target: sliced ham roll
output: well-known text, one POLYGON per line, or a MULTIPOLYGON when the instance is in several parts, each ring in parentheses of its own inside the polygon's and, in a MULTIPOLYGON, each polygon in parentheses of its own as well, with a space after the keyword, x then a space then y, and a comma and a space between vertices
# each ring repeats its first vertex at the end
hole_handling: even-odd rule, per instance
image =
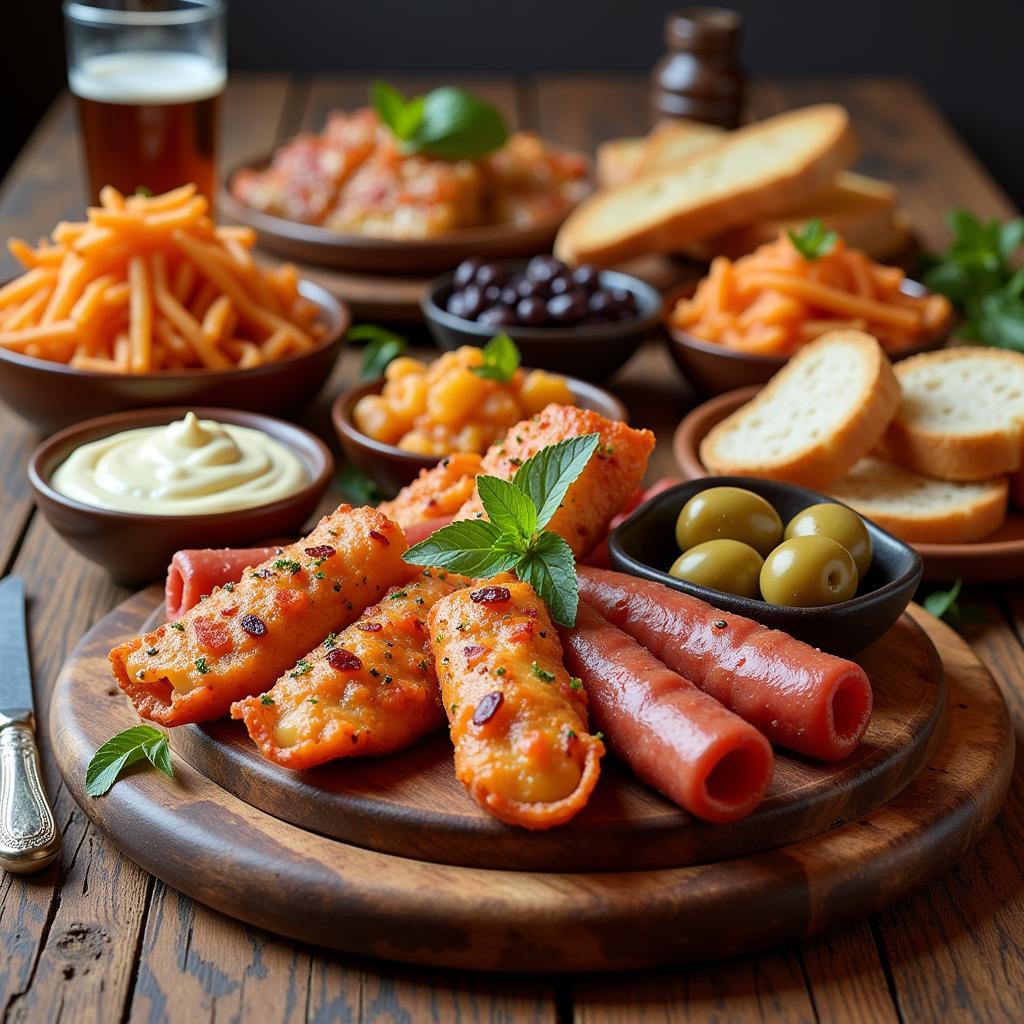
POLYGON ((273 547, 254 548, 188 549, 176 552, 168 568, 165 592, 166 613, 168 620, 176 620, 217 588, 227 583, 238 583, 246 567, 258 565, 271 558, 279 548, 273 547))

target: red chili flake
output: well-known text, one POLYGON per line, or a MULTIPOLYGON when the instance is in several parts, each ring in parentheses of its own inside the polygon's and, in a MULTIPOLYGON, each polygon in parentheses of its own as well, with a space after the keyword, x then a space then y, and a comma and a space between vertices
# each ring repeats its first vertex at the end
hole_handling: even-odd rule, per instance
POLYGON ((487 586, 470 593, 470 598, 474 603, 489 604, 507 602, 512 598, 509 589, 503 586, 487 586))
POLYGON ((362 662, 360 658, 352 652, 340 648, 331 650, 327 656, 327 661, 331 667, 339 671, 357 671, 362 668, 362 662))
POLYGON ((369 621, 371 622, 359 622, 355 624, 358 629, 368 632, 377 632, 382 629, 382 625, 380 623, 369 621))
POLYGON ((235 646, 226 624, 216 620, 204 618, 198 618, 194 620, 193 626, 197 642, 201 649, 210 653, 220 655, 230 652, 235 646))
POLYGON ((387 537, 382 533, 376 530, 370 530, 368 535, 372 538, 388 547, 390 543, 387 537))
POLYGON ((221 615, 225 617, 232 617, 237 613, 238 609, 238 605, 232 605, 221 610, 221 615))
POLYGON ((325 544, 306 548, 304 550, 306 555, 316 559, 326 559, 335 555, 337 550, 333 547, 325 544))
POLYGON ((538 618, 538 613, 537 609, 531 606, 527 606, 522 609, 522 614, 532 618, 538 618))
POLYGON ((254 614, 245 614, 240 621, 241 628, 250 635, 255 636, 261 636, 265 635, 267 631, 267 627, 263 620, 254 614))
POLYGON ((469 644, 464 646, 463 651, 465 657, 469 659, 475 658, 481 654, 485 653, 486 649, 484 646, 477 644, 469 644))
POLYGON ((276 575, 273 571, 268 568, 263 568, 254 570, 253 575, 262 579, 266 579, 276 575))
POLYGON ((501 691, 494 691, 485 695, 477 704, 472 717, 473 724, 481 726, 491 720, 503 704, 503 695, 501 691))

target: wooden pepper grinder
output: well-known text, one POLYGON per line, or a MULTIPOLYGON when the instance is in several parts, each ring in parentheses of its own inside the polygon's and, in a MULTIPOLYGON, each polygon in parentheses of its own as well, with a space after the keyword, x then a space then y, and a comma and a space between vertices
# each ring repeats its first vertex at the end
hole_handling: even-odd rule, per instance
POLYGON ((665 20, 665 39, 668 51, 651 72, 651 94, 652 124, 666 118, 686 118, 732 129, 740 124, 745 95, 745 75, 738 61, 738 51, 743 19, 739 13, 725 8, 705 7, 688 7, 671 12, 665 20))

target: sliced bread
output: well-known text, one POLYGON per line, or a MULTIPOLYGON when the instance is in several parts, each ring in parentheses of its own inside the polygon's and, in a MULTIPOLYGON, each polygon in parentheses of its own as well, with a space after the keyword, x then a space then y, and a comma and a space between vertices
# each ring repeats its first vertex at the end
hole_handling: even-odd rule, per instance
POLYGON ((724 129, 685 119, 663 120, 648 136, 613 139, 599 145, 596 152, 595 171, 598 184, 603 188, 619 186, 668 164, 673 164, 722 139, 724 129))
POLYGON ((1008 486, 1005 477, 970 483, 939 480, 916 473, 894 463, 873 457, 862 460, 844 477, 829 488, 828 493, 903 540, 922 543, 966 543, 980 540, 999 528, 1006 516, 1008 486))
POLYGON ((899 405, 899 387, 891 365, 874 336, 855 330, 834 330, 799 351, 754 398, 713 428, 700 443, 700 458, 711 472, 765 477, 822 489, 842 476, 875 446, 899 405))
POLYGON ((978 347, 960 347, 914 356, 898 364, 896 371, 904 396, 884 440, 883 455, 921 473, 947 480, 982 480, 1023 469, 1022 450, 1024 443, 1024 354, 1001 349, 978 347))
POLYGON ((807 196, 827 190, 838 172, 850 164, 857 154, 857 143, 846 111, 838 105, 822 104, 783 114, 742 128, 679 161, 624 185, 601 191, 580 203, 561 228, 555 246, 555 255, 572 262, 589 261, 605 265, 652 252, 670 252, 684 243, 777 213, 807 196))

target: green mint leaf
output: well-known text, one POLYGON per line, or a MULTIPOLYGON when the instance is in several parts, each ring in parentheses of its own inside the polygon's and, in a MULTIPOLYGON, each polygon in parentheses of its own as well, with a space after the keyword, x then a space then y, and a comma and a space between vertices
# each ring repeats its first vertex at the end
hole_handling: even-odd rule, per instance
POLYGON ((798 233, 787 228, 787 234, 793 246, 805 260, 814 261, 825 255, 833 249, 838 239, 838 234, 833 230, 826 231, 820 219, 816 218, 808 221, 798 233))
POLYGON ((555 621, 563 626, 572 627, 575 623, 579 599, 575 561, 568 545, 560 536, 548 531, 541 533, 515 566, 515 570, 520 579, 530 584, 545 603, 555 621))
POLYGON ((593 433, 563 440, 543 449, 520 466, 513 478, 513 485, 531 498, 537 509, 536 530, 545 527, 559 507, 568 489, 583 471, 600 442, 600 434, 593 433))
POLYGON ((410 125, 410 116, 407 112, 408 104, 403 94, 394 87, 383 81, 374 81, 370 87, 370 97, 372 106, 379 117, 399 139, 406 139, 415 128, 416 124, 410 125))
POLYGON ((517 346, 508 334, 501 332, 488 341, 482 350, 484 360, 483 364, 472 368, 472 372, 481 377, 504 383, 511 379, 521 362, 521 356, 517 346))
POLYGON ((503 550, 498 546, 504 535, 498 526, 485 520, 464 520, 446 526, 406 551, 403 557, 408 564, 440 567, 472 577, 492 576, 510 569, 522 552, 503 550))
POLYGON ((1008 263, 1024 243, 1024 218, 1018 218, 1002 224, 999 229, 998 246, 1002 259, 1008 263))
POLYGON ((1024 352, 1024 301, 1013 286, 1015 280, 1011 279, 1007 285, 984 296, 977 304, 970 307, 973 315, 971 322, 975 332, 975 338, 990 345, 1024 352))
POLYGON ((86 793, 92 797, 102 796, 110 790, 125 768, 143 759, 147 759, 167 775, 173 778, 166 736, 152 726, 138 725, 124 730, 101 745, 90 760, 86 773, 86 793))
POLYGON ((537 509, 532 499, 508 481, 491 476, 477 476, 476 483, 479 497, 490 522, 498 527, 506 537, 514 538, 523 550, 532 538, 537 528, 537 509))
POLYGON ((361 324, 353 327, 346 333, 346 341, 354 343, 365 343, 362 360, 361 379, 368 380, 381 376, 390 362, 407 351, 408 343, 404 337, 388 329, 372 324, 361 324))
POLYGON ((962 580, 958 579, 949 590, 934 591, 925 598, 924 603, 925 609, 936 618, 943 619, 955 605, 962 588, 962 580))
POLYGON ((499 149, 509 137, 503 117, 496 108, 463 89, 447 86, 430 91, 422 99, 421 115, 414 129, 398 137, 405 142, 408 151, 451 160, 479 158, 499 149))
POLYGON ((339 485, 342 492, 347 501, 356 506, 376 506, 384 499, 385 495, 371 478, 367 476, 354 466, 349 464, 342 469, 339 475, 339 485))

